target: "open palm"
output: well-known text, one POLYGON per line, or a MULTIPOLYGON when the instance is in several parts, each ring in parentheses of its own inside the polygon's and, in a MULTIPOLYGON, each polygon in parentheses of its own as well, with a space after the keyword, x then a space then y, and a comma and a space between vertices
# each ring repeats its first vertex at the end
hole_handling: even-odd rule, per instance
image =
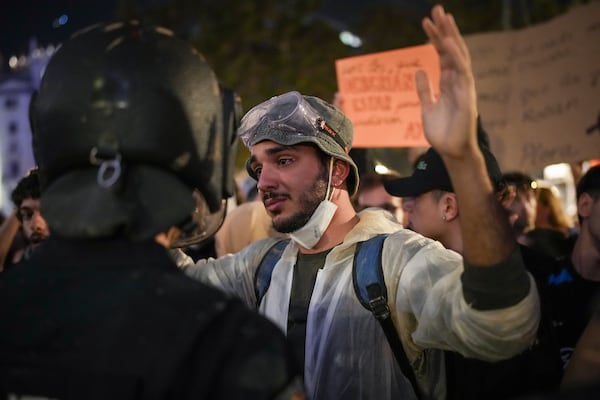
POLYGON ((438 99, 434 98, 429 80, 425 72, 421 71, 417 72, 417 88, 422 108, 424 130, 426 137, 431 144, 441 155, 454 158, 460 158, 466 148, 470 146, 477 146, 476 135, 476 125, 477 109, 475 88, 469 52, 452 16, 446 13, 441 6, 435 6, 432 11, 432 19, 426 18, 423 22, 423 28, 438 53, 440 62, 440 95, 438 99))

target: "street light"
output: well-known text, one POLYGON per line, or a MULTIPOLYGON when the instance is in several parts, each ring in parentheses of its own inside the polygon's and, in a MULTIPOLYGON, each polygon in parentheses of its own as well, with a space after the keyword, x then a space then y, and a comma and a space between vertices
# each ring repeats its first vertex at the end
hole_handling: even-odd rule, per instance
POLYGON ((340 41, 345 45, 355 48, 358 48, 362 46, 362 41, 360 37, 347 30, 345 30, 340 32, 339 37, 340 41))

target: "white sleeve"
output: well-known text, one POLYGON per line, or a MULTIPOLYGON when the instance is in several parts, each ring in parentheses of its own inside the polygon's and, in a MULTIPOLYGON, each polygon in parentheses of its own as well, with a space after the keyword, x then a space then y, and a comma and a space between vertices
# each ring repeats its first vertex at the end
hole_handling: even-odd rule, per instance
POLYGON ((238 297, 246 303, 250 308, 256 308, 255 282, 254 281, 256 270, 265 254, 278 239, 267 238, 253 243, 237 253, 225 255, 216 259, 211 258, 198 260, 195 264, 187 266, 184 270, 186 275, 205 283, 218 288, 231 295, 238 297))
POLYGON ((436 348, 456 351, 467 357, 473 357, 488 361, 496 361, 512 357, 530 346, 536 336, 539 319, 539 300, 535 284, 530 275, 530 292, 517 303, 508 307, 484 311, 475 309, 465 302, 461 278, 464 268, 462 258, 458 253, 446 249, 439 243, 419 236, 405 237, 398 241, 400 235, 391 235, 392 242, 385 244, 382 256, 383 263, 393 263, 394 277, 390 277, 388 281, 397 283, 395 305, 395 319, 402 320, 407 314, 414 315, 411 339, 420 348, 436 348))

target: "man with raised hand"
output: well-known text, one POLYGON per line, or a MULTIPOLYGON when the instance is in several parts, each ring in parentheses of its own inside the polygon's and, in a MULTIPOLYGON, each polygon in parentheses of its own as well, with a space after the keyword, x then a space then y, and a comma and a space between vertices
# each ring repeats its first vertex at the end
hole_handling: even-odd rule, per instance
POLYGON ((423 123, 427 138, 441 155, 448 168, 463 214, 465 243, 464 260, 458 253, 401 226, 383 210, 366 210, 357 216, 351 200, 358 187, 358 168, 348 154, 353 138, 352 124, 341 111, 321 99, 292 92, 271 98, 250 110, 243 118, 238 133, 251 154, 246 166, 250 175, 257 179, 259 194, 277 230, 291 237, 274 266, 264 297, 257 292, 256 272, 276 240, 266 239, 252 244, 236 254, 190 264, 185 268, 188 274, 238 296, 279 325, 291 341, 303 368, 307 394, 310 399, 384 399, 445 398, 445 376, 442 349, 454 350, 466 356, 493 361, 508 358, 528 347, 535 338, 539 317, 539 300, 534 282, 525 270, 505 214, 496 199, 476 137, 476 94, 469 53, 451 15, 437 5, 422 26, 439 54, 441 72, 440 97, 435 99, 425 72, 417 73, 417 87, 423 110, 423 123), (353 287, 353 263, 359 244, 381 234, 387 234, 381 250, 381 268, 387 291, 387 304, 401 345, 410 363, 410 370, 401 369, 377 320, 358 300, 353 287))

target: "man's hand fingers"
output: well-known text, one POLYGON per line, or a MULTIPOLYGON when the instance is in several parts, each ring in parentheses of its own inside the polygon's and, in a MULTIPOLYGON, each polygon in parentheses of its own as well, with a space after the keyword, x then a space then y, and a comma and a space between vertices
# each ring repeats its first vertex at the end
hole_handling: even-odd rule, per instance
POLYGON ((426 17, 422 22, 422 27, 427 36, 435 48, 439 51, 441 45, 441 41, 440 34, 437 27, 431 19, 426 17))
POLYGON ((429 79, 426 73, 422 70, 418 70, 415 75, 417 91, 420 101, 422 109, 426 109, 432 106, 434 101, 429 79))

